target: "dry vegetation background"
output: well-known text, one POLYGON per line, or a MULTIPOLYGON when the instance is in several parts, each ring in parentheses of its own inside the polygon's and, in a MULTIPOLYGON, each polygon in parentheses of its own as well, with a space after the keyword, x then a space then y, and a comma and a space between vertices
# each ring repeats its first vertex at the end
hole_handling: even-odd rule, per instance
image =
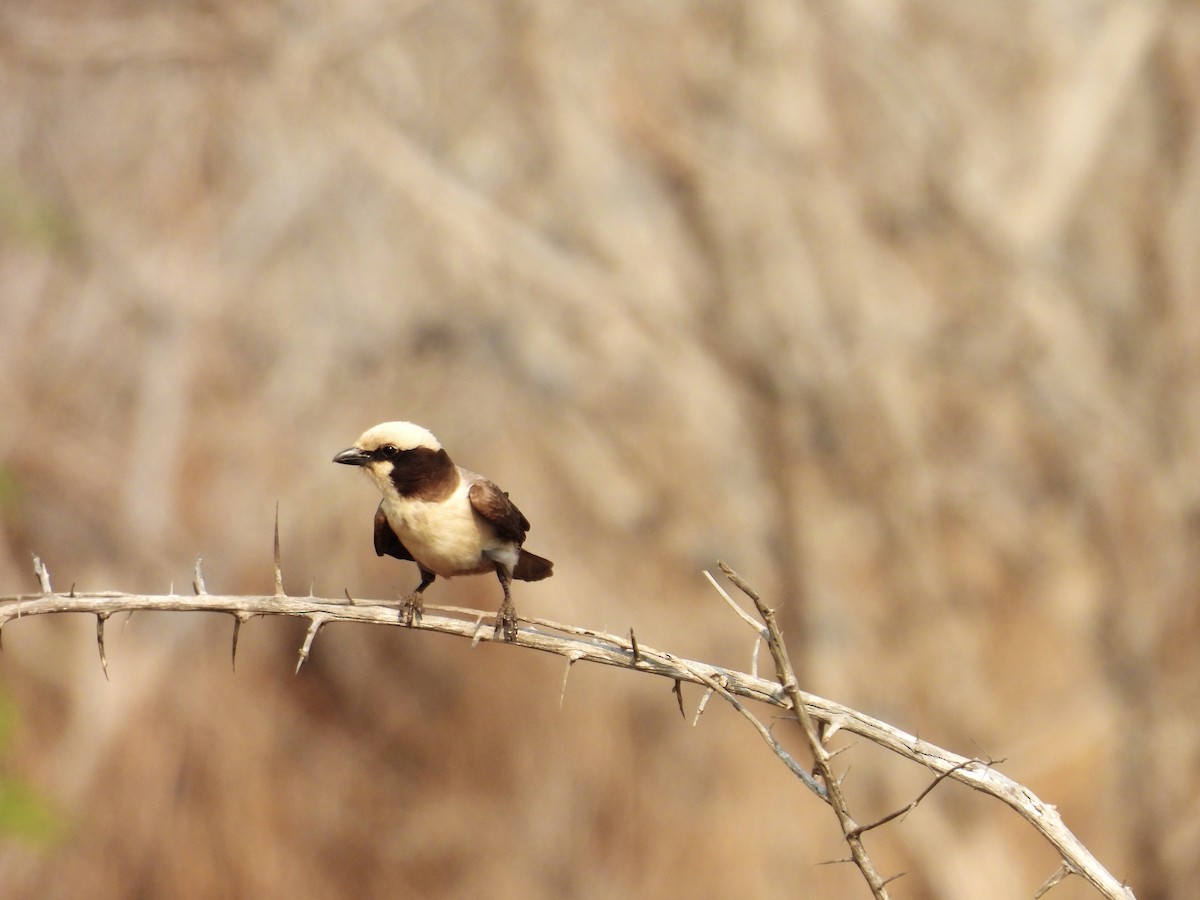
MULTIPOLYGON (((0 13, 0 592, 33 589, 29 552, 46 559, 57 586, 154 592, 186 588, 198 554, 214 592, 269 592, 273 506, 280 501, 287 590, 389 597, 416 584, 414 567, 374 557, 369 540, 374 488, 329 458, 377 420, 406 417, 433 428, 458 461, 498 479, 535 523, 528 546, 557 560, 554 580, 517 587, 518 611, 619 631, 696 659, 748 668, 751 639, 699 575, 722 556, 777 602, 805 686, 960 752, 1005 758, 1004 771, 1059 807, 1080 838, 1143 899, 1191 896, 1200 880, 1200 105, 1200 6, 1180 0, 563 3, 555 1, 4 3, 0 13)), ((856 897, 867 891, 853 868, 817 864, 845 854, 834 821, 731 711, 713 705, 696 729, 678 715, 666 682, 577 667, 560 710, 561 660, 386 628, 326 628, 301 676, 291 675, 304 623, 261 619, 243 628, 238 673, 230 673, 227 617, 142 615, 109 627, 110 684, 99 672, 91 618, 53 616, 7 627, 0 665, 5 790, 31 792, 49 831, 12 823, 0 844, 0 882, 7 897, 856 897)), ((1014 813, 949 783, 912 814, 867 841, 899 898, 1027 898, 1059 862, 1014 813)), ((865 821, 909 801, 928 776, 860 744, 842 756, 854 811, 865 821)), ((498 606, 492 579, 438 582, 430 601, 498 606)), ((1052 896, 1095 896, 1078 880, 1052 896)))

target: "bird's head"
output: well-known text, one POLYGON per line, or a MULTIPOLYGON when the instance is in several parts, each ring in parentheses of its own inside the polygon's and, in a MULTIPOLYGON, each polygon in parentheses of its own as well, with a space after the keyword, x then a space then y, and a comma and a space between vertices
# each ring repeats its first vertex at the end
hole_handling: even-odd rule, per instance
POLYGON ((434 481, 442 480, 457 472, 436 437, 426 429, 413 423, 399 421, 379 424, 366 431, 351 447, 333 456, 333 462, 361 467, 372 479, 386 497, 394 489, 401 497, 415 494, 434 481))

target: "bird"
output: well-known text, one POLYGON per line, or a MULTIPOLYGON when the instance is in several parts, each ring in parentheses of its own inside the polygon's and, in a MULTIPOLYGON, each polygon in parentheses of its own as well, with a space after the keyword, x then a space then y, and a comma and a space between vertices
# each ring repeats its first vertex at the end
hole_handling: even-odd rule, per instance
POLYGON ((436 438, 428 429, 408 421, 384 422, 365 431, 353 445, 332 457, 335 463, 360 467, 376 485, 383 496, 374 516, 374 546, 377 554, 416 562, 421 578, 419 585, 401 601, 401 616, 408 626, 423 612, 423 594, 436 578, 495 572, 504 594, 494 627, 494 639, 516 640, 517 620, 509 586, 512 580, 537 581, 552 575, 553 563, 522 548, 530 523, 504 491, 485 477, 456 465, 436 438))

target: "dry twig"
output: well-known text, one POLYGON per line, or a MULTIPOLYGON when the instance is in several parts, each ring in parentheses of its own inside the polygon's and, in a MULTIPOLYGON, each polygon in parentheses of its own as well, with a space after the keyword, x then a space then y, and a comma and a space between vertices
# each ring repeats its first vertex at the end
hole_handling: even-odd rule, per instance
MULTIPOLYGON (((1041 888, 1043 893, 1068 874, 1079 874, 1111 900, 1134 900, 1133 892, 1110 874, 1065 825, 1056 809, 996 770, 989 762, 959 756, 853 709, 799 690, 772 612, 737 574, 723 566, 731 580, 754 600, 765 620, 778 677, 774 682, 755 675, 684 658, 646 646, 634 638, 537 618, 523 618, 514 640, 504 644, 565 656, 570 667, 583 660, 671 679, 683 713, 681 682, 699 684, 721 696, 749 721, 793 773, 813 792, 834 806, 851 854, 877 897, 886 896, 886 881, 875 873, 861 846, 861 835, 909 810, 943 779, 955 780, 1005 803, 1035 827, 1060 853, 1064 866, 1041 888), (911 805, 867 826, 859 826, 850 816, 823 742, 840 729, 855 734, 930 769, 937 778, 911 805), (743 702, 744 698, 795 711, 816 757, 820 783, 799 765, 743 702)), ((392 603, 347 599, 296 598, 283 595, 277 567, 277 594, 266 596, 227 596, 206 593, 198 559, 195 572, 195 596, 126 594, 117 592, 51 593, 44 566, 37 567, 41 593, 0 596, 0 628, 21 617, 74 612, 98 616, 97 641, 107 676, 102 624, 114 613, 145 610, 225 612, 235 617, 232 645, 235 660, 240 624, 255 616, 292 616, 308 619, 309 627, 298 659, 297 672, 310 654, 318 631, 329 623, 356 623, 392 626, 459 636, 476 643, 493 641, 491 630, 480 626, 487 614, 476 610, 428 605, 421 619, 402 627, 392 603)))
POLYGON ((774 660, 777 678, 791 704, 805 735, 829 803, 833 807, 854 862, 877 900, 885 900, 889 896, 886 887, 887 880, 878 873, 869 857, 862 839, 863 829, 853 820, 841 783, 832 771, 832 756, 826 749, 820 732, 808 710, 798 686, 793 666, 772 608, 768 607, 757 592, 724 562, 717 562, 723 573, 753 601, 766 626, 768 646, 774 660))

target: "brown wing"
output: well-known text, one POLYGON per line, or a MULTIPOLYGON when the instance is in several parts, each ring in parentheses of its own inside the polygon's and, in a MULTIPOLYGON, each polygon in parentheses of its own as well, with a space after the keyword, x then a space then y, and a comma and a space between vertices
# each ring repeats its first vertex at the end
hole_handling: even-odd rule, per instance
POLYGON ((376 512, 374 519, 374 546, 378 556, 388 555, 398 559, 415 561, 412 555, 395 534, 387 520, 381 503, 376 512))
POLYGON ((500 537, 522 544, 531 524, 509 498, 507 493, 502 491, 493 483, 485 479, 479 479, 472 484, 469 490, 469 500, 476 513, 493 526, 500 537))

